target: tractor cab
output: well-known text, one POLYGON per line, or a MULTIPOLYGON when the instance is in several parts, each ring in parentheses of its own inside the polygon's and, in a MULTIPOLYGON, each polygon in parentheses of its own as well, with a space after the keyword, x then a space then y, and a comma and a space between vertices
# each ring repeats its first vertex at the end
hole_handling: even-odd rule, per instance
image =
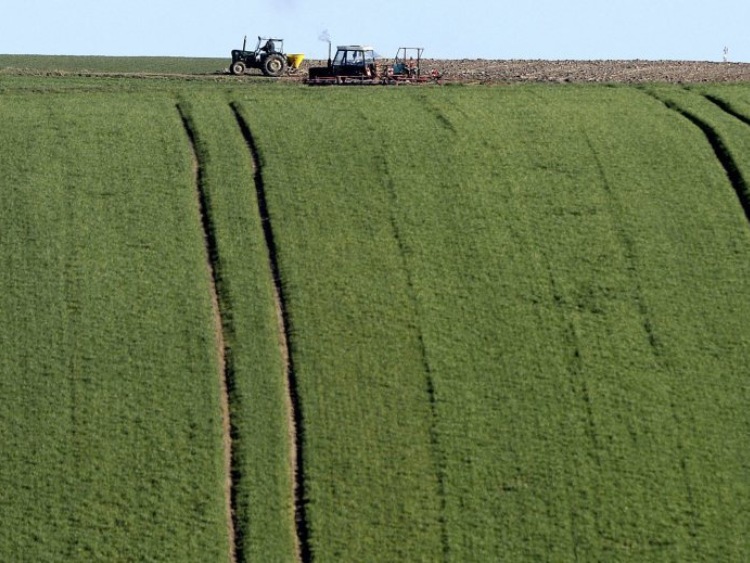
POLYGON ((256 47, 256 53, 264 52, 268 54, 275 53, 283 53, 283 39, 271 38, 266 38, 258 37, 258 43, 256 47))
POLYGON ((376 74, 375 59, 374 48, 362 46, 352 45, 350 46, 338 46, 337 51, 332 63, 334 74, 338 76, 372 76, 376 74))
POLYGON ((309 78, 314 81, 319 80, 325 81, 334 80, 344 81, 348 78, 363 80, 373 79, 379 73, 375 61, 376 57, 373 47, 358 45, 338 46, 335 56, 326 67, 315 67, 309 69, 309 78))

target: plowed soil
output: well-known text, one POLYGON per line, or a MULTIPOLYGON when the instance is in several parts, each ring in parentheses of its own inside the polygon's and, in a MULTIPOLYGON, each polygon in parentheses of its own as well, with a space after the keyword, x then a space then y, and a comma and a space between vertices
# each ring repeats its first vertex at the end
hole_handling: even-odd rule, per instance
MULTIPOLYGON (((689 61, 603 60, 598 61, 548 60, 490 60, 478 59, 446 60, 426 59, 421 62, 423 73, 429 73, 434 69, 441 75, 444 82, 471 83, 504 83, 527 82, 566 83, 634 83, 657 82, 680 83, 722 82, 750 81, 750 63, 689 61)), ((325 65, 325 61, 305 61, 292 80, 300 80, 307 76, 307 67, 325 65)))

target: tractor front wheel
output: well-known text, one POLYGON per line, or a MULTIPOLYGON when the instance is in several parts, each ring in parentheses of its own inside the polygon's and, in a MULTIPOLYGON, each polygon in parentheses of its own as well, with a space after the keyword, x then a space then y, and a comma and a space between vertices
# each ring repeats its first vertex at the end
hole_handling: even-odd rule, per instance
POLYGON ((241 61, 237 61, 231 65, 230 70, 233 75, 240 75, 244 74, 246 68, 244 63, 241 61))
POLYGON ((286 64, 284 57, 278 54, 271 54, 264 60, 262 71, 266 76, 277 77, 283 74, 286 64))

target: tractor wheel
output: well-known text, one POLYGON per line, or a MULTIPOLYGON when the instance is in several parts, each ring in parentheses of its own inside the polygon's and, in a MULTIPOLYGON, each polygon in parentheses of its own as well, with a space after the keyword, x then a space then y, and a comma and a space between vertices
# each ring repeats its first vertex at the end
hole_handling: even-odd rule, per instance
POLYGON ((243 75, 246 69, 245 64, 241 61, 237 61, 231 65, 230 70, 233 75, 243 75))
POLYGON ((286 66, 285 58, 279 54, 274 54, 269 55, 264 61, 262 71, 266 76, 277 77, 283 74, 286 66))

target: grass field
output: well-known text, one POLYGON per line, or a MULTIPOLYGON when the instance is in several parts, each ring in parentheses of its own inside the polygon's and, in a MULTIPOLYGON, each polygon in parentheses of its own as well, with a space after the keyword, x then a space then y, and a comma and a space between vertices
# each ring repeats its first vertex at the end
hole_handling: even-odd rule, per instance
POLYGON ((105 96, 5 96, 0 100, 3 191, 0 300, 2 315, 0 371, 2 462, 0 466, 0 558, 9 561, 111 560, 219 560, 228 550, 223 504, 217 358, 209 298, 209 279, 187 144, 174 106, 167 97, 120 96, 112 91, 105 96))
POLYGON ((8 55, 0 55, 0 74, 39 74, 43 73, 72 74, 86 73, 181 74, 211 74, 223 72, 228 68, 231 58, 228 50, 226 59, 171 57, 122 57, 88 56, 8 55))
POLYGON ((746 213, 750 101, 748 86, 549 86, 308 89, 300 86, 126 81, 121 85, 86 78, 15 76, 0 81, 2 212, 0 287, 0 439, 4 445, 0 470, 0 560, 226 560, 229 552, 223 481, 219 372, 206 254, 214 269, 226 350, 232 432, 232 499, 238 560, 294 560, 297 541, 305 561, 653 560, 742 561, 749 556, 748 381, 750 374, 750 230, 746 213), (288 383, 297 399, 301 464, 293 474, 288 383), (279 334, 286 329, 294 371, 286 383, 279 334), (280 318, 274 310, 273 261, 277 261, 284 309, 280 318), (294 522, 294 505, 303 500, 303 525, 294 522), (191 136, 199 172, 192 173, 191 136))
MULTIPOLYGON (((747 500, 744 415, 747 348, 748 227, 729 182, 699 128, 636 89, 534 88, 481 90, 339 91, 274 97, 272 110, 247 112, 265 155, 274 224, 280 226, 301 366, 315 366, 304 389, 307 431, 322 442, 311 447, 308 479, 322 483, 311 489, 311 524, 323 559, 366 559, 375 545, 392 546, 394 557, 433 559, 440 552, 455 560, 517 559, 734 558, 747 551, 741 515, 747 500), (286 126, 287 135, 277 135, 282 107, 290 104, 301 113, 298 126, 315 130, 313 137, 286 126), (294 153, 307 155, 302 171, 283 165, 294 153), (427 536, 400 532, 418 525, 427 536), (316 451, 338 452, 316 462, 316 451)), ((248 108, 263 104, 260 96, 247 101, 248 108)))

